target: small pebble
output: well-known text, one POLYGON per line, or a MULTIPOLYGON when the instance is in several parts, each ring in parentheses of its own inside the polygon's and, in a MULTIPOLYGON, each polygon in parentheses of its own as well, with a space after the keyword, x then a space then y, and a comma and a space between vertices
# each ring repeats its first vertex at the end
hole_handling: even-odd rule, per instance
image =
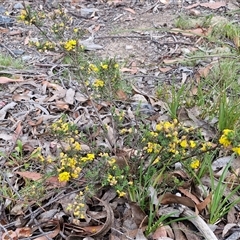
POLYGON ((32 56, 26 55, 24 56, 22 56, 22 60, 24 61, 28 61, 32 59, 32 56))

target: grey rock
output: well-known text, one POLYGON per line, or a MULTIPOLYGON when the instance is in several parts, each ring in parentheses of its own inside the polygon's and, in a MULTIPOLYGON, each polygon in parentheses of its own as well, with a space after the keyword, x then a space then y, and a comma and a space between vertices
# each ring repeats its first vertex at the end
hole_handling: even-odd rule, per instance
POLYGON ((13 9, 24 9, 24 7, 22 3, 18 2, 19 3, 14 4, 13 9))
POLYGON ((17 50, 12 50, 12 52, 16 55, 20 55, 24 54, 24 51, 22 50, 15 49, 17 50))
POLYGON ((0 15, 0 27, 6 27, 4 28, 11 27, 12 27, 14 22, 14 18, 13 20, 12 18, 0 15))
POLYGON ((26 56, 22 56, 22 60, 24 61, 28 61, 32 59, 32 56, 28 55, 24 55, 26 56))

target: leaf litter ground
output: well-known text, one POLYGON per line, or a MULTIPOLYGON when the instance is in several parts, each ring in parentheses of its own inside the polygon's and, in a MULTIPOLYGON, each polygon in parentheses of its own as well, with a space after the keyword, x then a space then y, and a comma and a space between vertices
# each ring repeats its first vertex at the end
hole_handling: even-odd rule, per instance
MULTIPOLYGON (((40 53, 28 45, 30 40, 41 37, 34 27, 15 22, 11 25, 4 24, 1 28, 1 51, 25 62, 28 67, 16 68, 11 65, 0 67, 1 98, 0 105, 1 130, 0 135, 1 143, 0 150, 6 155, 1 160, 1 239, 74 239, 146 239, 144 233, 147 215, 140 209, 139 204, 131 202, 124 198, 118 198, 113 188, 104 188, 93 197, 87 200, 86 221, 80 222, 67 212, 67 205, 73 202, 77 194, 85 185, 84 178, 69 184, 59 182, 57 176, 45 177, 41 172, 41 165, 27 157, 40 145, 44 151, 45 156, 56 153, 57 142, 49 133, 49 127, 64 113, 82 129, 87 125, 96 123, 96 115, 89 101, 77 88, 78 82, 69 75, 63 77, 62 73, 72 66, 62 62, 63 55, 49 51, 40 53), (42 183, 25 190, 33 194, 28 195, 22 190, 28 182, 36 182, 44 177, 42 183), (15 153, 21 139, 23 155, 15 153)), ((168 119, 166 103, 156 97, 157 87, 167 84, 184 84, 191 80, 198 82, 200 78, 208 75, 213 65, 218 59, 218 55, 206 58, 191 67, 185 66, 183 62, 187 60, 186 54, 201 49, 205 38, 212 31, 210 26, 205 28, 197 25, 189 30, 184 31, 174 26, 174 22, 180 13, 192 14, 196 16, 203 14, 215 14, 212 20, 216 22, 225 17, 227 12, 237 9, 237 3, 227 2, 202 2, 131 1, 109 1, 105 3, 98 1, 67 1, 62 4, 73 18, 73 24, 87 30, 85 46, 100 57, 115 57, 122 65, 122 75, 133 85, 130 98, 121 92, 118 108, 127 110, 127 120, 135 119, 134 107, 140 103, 140 112, 146 116, 145 121, 149 123, 168 119)), ((238 219, 239 207, 232 208, 226 217, 211 229, 203 212, 210 201, 211 195, 200 201, 198 193, 192 189, 191 180, 183 169, 174 169, 171 174, 185 183, 177 189, 178 195, 168 192, 160 199, 155 199, 156 203, 161 202, 158 216, 175 212, 176 216, 190 217, 201 211, 197 217, 157 228, 148 239, 239 239, 238 219)), ((204 137, 211 139, 216 135, 216 130, 199 117, 197 109, 181 109, 177 118, 191 126, 203 128, 204 137)), ((17 2, 11 1, 1 3, 1 8, 10 13, 10 17, 14 19, 19 14, 21 6, 17 2)), ((54 9, 56 2, 46 1, 46 4, 30 2, 32 8, 50 11, 54 9)), ((103 121, 108 122, 108 102, 101 102, 97 108, 103 121)), ((219 158, 213 169, 217 171, 219 166, 224 167, 230 158, 219 158)), ((207 176, 203 185, 210 188, 211 184, 207 176)), ((123 150, 117 155, 125 159, 127 153, 123 150)), ((113 132, 109 131, 109 138, 116 142, 113 132)), ((236 159, 233 163, 234 169, 240 169, 236 159)), ((154 200, 154 188, 149 196, 154 200)), ((207 47, 214 50, 214 42, 207 47)), ((239 15, 234 15, 235 21, 239 21, 239 15)), ((230 194, 226 188, 224 195, 230 194)), ((233 201, 239 197, 235 193, 233 201)), ((227 49, 218 49, 218 53, 222 51, 227 49)), ((91 134, 92 139, 98 135, 91 134)))

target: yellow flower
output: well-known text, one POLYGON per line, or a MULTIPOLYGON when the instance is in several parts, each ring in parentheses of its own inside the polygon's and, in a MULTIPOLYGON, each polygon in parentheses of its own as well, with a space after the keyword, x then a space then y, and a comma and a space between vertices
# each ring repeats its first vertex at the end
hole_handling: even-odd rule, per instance
POLYGON ((233 130, 228 129, 224 129, 223 131, 223 135, 228 135, 229 133, 233 133, 233 130))
POLYGON ((161 131, 163 129, 163 125, 160 123, 156 125, 156 131, 161 131))
POLYGON ((111 186, 113 186, 117 184, 117 181, 115 177, 113 177, 109 182, 111 186))
POLYGON ((153 143, 149 142, 148 141, 147 151, 148 153, 152 153, 153 151, 153 145, 154 147, 153 143))
POLYGON ((19 19, 23 21, 27 18, 27 14, 26 10, 21 10, 21 14, 19 18, 21 18, 19 19))
POLYGON ((75 27, 73 31, 75 32, 73 33, 75 33, 79 32, 78 31, 77 27, 76 29, 75 27))
POLYGON ((150 134, 152 137, 157 137, 158 135, 158 133, 151 131, 150 134))
POLYGON ((153 161, 152 165, 153 165, 159 162, 160 161, 160 157, 158 157, 153 161))
POLYGON ((79 174, 75 173, 71 173, 71 177, 75 179, 78 178, 79 174))
POLYGON ((184 148, 188 147, 188 144, 186 139, 185 139, 180 142, 180 146, 184 148))
POLYGON ((63 172, 59 174, 58 178, 60 182, 68 181, 70 178, 70 173, 68 172, 63 172))
POLYGON ((92 70, 94 72, 99 72, 98 66, 97 68, 96 65, 92 64, 89 65, 90 70, 92 70))
POLYGON ((190 165, 191 168, 194 169, 200 168, 199 167, 200 165, 200 161, 196 159, 197 160, 192 161, 190 165))
POLYGON ((90 161, 94 159, 95 157, 95 155, 90 153, 91 154, 87 154, 87 157, 90 161))
POLYGON ((174 128, 174 124, 167 121, 168 122, 164 122, 163 127, 165 131, 169 131, 167 130, 172 129, 174 128))
POLYGON ((99 79, 96 79, 94 83, 93 82, 93 86, 96 88, 105 86, 104 85, 104 81, 99 79))
POLYGON ((74 149, 78 151, 82 150, 81 149, 81 146, 79 142, 75 142, 73 146, 74 149))
POLYGON ((236 153, 238 155, 240 155, 240 146, 232 148, 232 151, 236 153))
POLYGON ((64 45, 64 48, 68 51, 69 51, 73 50, 76 46, 77 45, 77 41, 75 40, 71 40, 67 41, 64 45))
POLYGON ((192 140, 191 141, 190 139, 189 144, 191 148, 195 148, 196 146, 196 142, 192 140))
POLYGON ((177 119, 173 119, 174 126, 175 125, 179 124, 178 123, 178 120, 177 119))
POLYGON ((129 181, 128 184, 130 186, 134 185, 133 184, 133 181, 129 181))
POLYGON ((71 166, 69 167, 74 168, 76 164, 76 160, 73 158, 68 158, 68 166, 71 166))
POLYGON ((116 159, 113 158, 108 161, 108 162, 110 166, 113 166, 115 164, 116 160, 116 159))
POLYGON ((116 192, 117 192, 119 197, 123 197, 127 194, 125 192, 117 190, 116 192))
POLYGON ((223 134, 220 138, 219 141, 219 143, 223 145, 225 147, 229 147, 227 146, 231 145, 231 143, 228 139, 226 135, 223 134))
POLYGON ((108 69, 108 65, 106 64, 102 64, 101 62, 101 66, 104 70, 108 69))

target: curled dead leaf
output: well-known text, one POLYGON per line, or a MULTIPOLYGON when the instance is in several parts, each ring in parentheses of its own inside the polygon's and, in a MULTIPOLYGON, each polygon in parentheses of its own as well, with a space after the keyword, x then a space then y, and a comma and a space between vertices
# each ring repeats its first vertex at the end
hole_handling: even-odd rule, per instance
POLYGON ((186 197, 180 197, 173 194, 167 192, 167 193, 164 194, 164 195, 160 197, 160 200, 161 204, 165 205, 170 204, 176 203, 178 204, 182 204, 182 205, 190 207, 195 208, 195 204, 190 198, 186 197))
POLYGON ((58 235, 60 231, 60 224, 58 220, 55 219, 50 221, 48 219, 44 224, 44 226, 42 226, 43 231, 45 229, 43 228, 52 229, 54 230, 47 232, 46 231, 46 235, 35 238, 33 239, 36 240, 47 240, 52 239, 58 235))

